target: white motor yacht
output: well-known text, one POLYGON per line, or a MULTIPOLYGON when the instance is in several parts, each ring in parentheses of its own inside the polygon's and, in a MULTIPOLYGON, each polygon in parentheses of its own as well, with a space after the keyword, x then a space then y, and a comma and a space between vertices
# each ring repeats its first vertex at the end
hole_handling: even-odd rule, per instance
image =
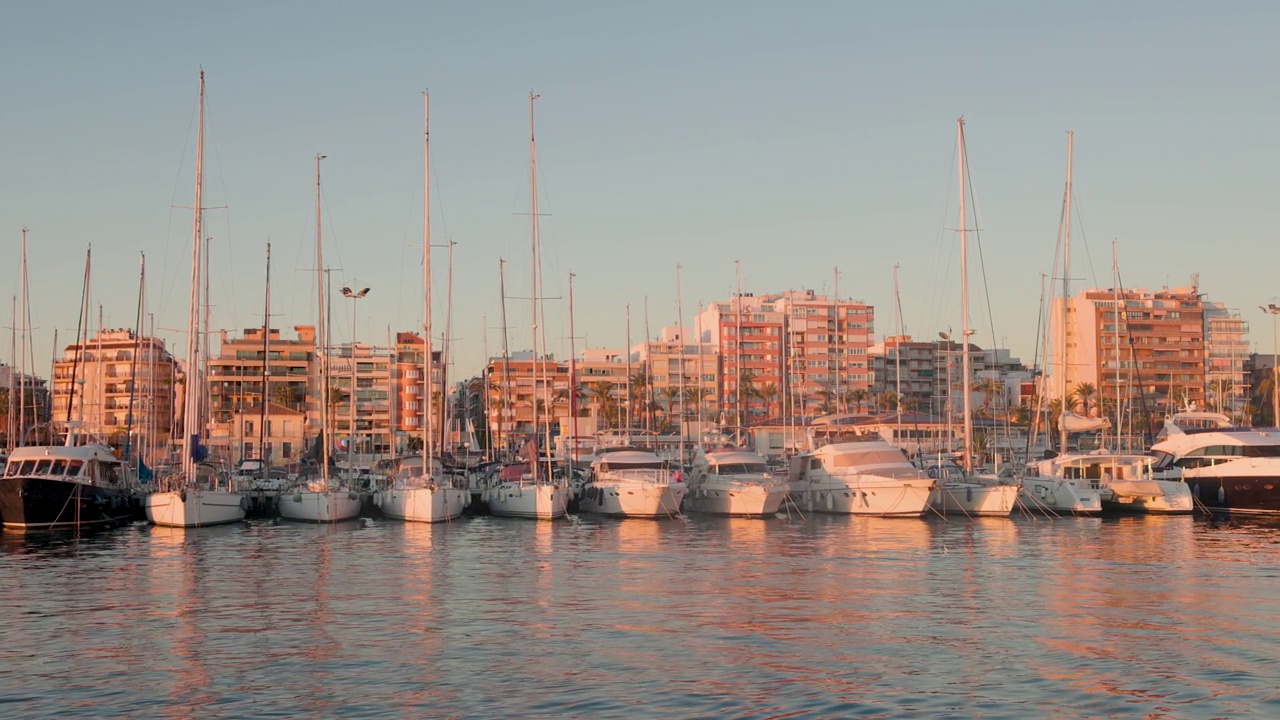
POLYGON ((650 451, 633 447, 621 447, 597 451, 579 501, 582 512, 623 517, 674 517, 680 513, 681 504, 687 491, 687 486, 669 463, 650 451))
POLYGON ((751 450, 738 448, 722 448, 699 452, 688 481, 689 487, 686 503, 692 511, 718 515, 763 517, 777 514, 788 492, 786 483, 775 477, 764 458, 751 450))
POLYGON ((798 497, 806 511, 896 517, 919 517, 926 511, 935 483, 924 472, 912 465, 904 451, 874 436, 869 439, 833 443, 793 457, 788 480, 793 497, 798 497))

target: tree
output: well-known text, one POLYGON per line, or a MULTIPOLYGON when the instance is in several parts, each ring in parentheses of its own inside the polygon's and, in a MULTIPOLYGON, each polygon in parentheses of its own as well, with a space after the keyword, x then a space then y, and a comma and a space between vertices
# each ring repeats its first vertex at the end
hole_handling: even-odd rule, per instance
POLYGON ((981 412, 985 417, 993 417, 991 409, 992 403, 992 398, 1002 392, 1003 388, 998 382, 991 378, 984 378, 975 382, 972 387, 973 391, 980 392, 983 396, 983 406, 981 412))
POLYGON ((864 388, 857 388, 850 392, 850 399, 854 404, 856 413, 861 414, 864 404, 868 402, 871 398, 871 392, 864 388))
POLYGON ((1084 415, 1089 415, 1092 408, 1092 397, 1097 394, 1096 387, 1090 383, 1079 383, 1076 388, 1074 394, 1081 404, 1084 415))
POLYGON ((774 408, 776 401, 780 394, 780 391, 776 384, 772 382, 766 383, 757 390, 757 396, 764 401, 766 407, 765 411, 767 415, 771 416, 775 415, 774 408))
POLYGON ((613 400, 613 383, 607 380, 601 380, 589 385, 589 391, 596 407, 598 420, 602 423, 603 427, 608 428, 606 420, 609 414, 608 412, 613 400))
POLYGON ((877 400, 877 406, 883 408, 885 411, 896 410, 897 406, 898 396, 896 392, 892 390, 886 390, 881 392, 877 400))

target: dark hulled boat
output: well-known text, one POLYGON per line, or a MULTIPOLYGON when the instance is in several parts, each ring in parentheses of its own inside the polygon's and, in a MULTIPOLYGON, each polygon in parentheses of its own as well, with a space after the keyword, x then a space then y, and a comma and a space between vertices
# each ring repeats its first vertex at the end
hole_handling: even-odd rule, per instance
POLYGON ((94 441, 75 444, 70 440, 64 445, 16 447, 9 457, 0 481, 0 521, 6 529, 23 530, 109 526, 129 522, 137 516, 139 505, 139 487, 125 463, 115 456, 110 446, 94 441))

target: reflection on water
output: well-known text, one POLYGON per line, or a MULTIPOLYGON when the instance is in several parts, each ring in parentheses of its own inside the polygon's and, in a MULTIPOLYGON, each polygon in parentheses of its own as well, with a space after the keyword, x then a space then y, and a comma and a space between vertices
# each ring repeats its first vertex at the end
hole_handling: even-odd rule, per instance
POLYGON ((779 716, 876 717, 910 715, 1207 717, 1280 714, 1274 683, 1280 610, 1274 601, 1280 526, 1211 525, 1188 518, 909 520, 798 516, 761 520, 701 517, 663 521, 577 519, 545 524, 489 517, 438 525, 369 521, 323 526, 263 522, 191 530, 133 527, 91 536, 0 534, 0 667, 23 670, 0 675, 0 715, 94 717, 118 715, 194 718, 253 716, 779 716))

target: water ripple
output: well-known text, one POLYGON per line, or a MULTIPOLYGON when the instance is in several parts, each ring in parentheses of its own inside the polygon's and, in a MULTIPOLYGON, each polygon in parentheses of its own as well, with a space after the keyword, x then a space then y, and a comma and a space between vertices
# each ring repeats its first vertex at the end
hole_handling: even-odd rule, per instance
POLYGON ((1280 714, 1279 606, 1273 601, 1280 529, 1264 525, 1210 525, 1185 518, 923 521, 820 517, 760 520, 694 518, 685 520, 534 523, 480 517, 435 527, 368 520, 328 527, 263 522, 183 532, 138 526, 87 537, 0 535, 0 716, 9 717, 523 717, 887 718, 892 717, 1214 717, 1280 714))

